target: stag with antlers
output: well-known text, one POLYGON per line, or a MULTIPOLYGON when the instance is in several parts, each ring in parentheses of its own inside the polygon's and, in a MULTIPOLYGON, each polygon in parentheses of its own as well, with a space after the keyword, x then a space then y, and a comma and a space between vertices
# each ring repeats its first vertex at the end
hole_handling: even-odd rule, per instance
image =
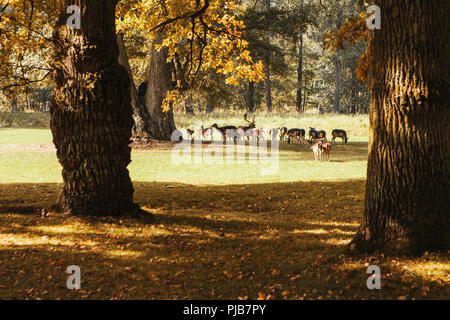
POLYGON ((244 120, 249 124, 245 126, 239 126, 237 129, 238 133, 240 137, 246 137, 248 138, 254 135, 253 130, 256 126, 255 125, 255 116, 253 116, 252 121, 249 121, 248 118, 248 114, 245 114, 244 116, 244 120))

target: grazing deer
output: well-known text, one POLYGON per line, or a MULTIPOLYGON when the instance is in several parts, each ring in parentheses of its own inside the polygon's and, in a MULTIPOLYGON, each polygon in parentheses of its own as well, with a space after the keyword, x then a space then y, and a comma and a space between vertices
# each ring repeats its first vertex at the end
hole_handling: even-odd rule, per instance
POLYGON ((316 129, 312 127, 308 128, 310 129, 309 132, 309 140, 311 140, 316 139, 316 138, 318 131, 314 130, 316 129))
POLYGON ((326 131, 322 130, 319 130, 319 131, 314 128, 310 127, 309 134, 309 135, 310 140, 325 140, 326 142, 326 131))
POLYGON ((347 134, 345 130, 338 129, 334 129, 332 132, 332 138, 331 142, 334 143, 335 143, 335 140, 337 137, 342 139, 343 143, 346 144, 348 140, 347 134))
POLYGON ((282 141, 286 135, 288 130, 287 127, 279 127, 278 130, 280 137, 280 141, 282 141))
POLYGON ((204 139, 208 136, 210 139, 211 141, 213 138, 213 132, 212 128, 204 128, 202 125, 195 133, 195 137, 199 140, 206 140, 204 139))
POLYGON ((212 125, 211 128, 214 128, 219 131, 222 136, 223 141, 225 142, 227 137, 230 138, 236 138, 236 126, 230 126, 218 127, 218 125, 216 123, 212 125))
POLYGON ((274 128, 266 127, 266 129, 264 129, 264 133, 268 132, 267 133, 268 137, 272 140, 276 139, 276 138, 280 131, 279 128, 274 128))
POLYGON ((209 137, 209 140, 213 141, 213 129, 211 128, 207 128, 203 129, 202 133, 204 140, 207 137, 209 137))
POLYGON ((321 144, 322 154, 322 162, 325 157, 329 163, 330 160, 331 144, 327 142, 321 144))
POLYGON ((288 145, 290 142, 291 138, 298 138, 299 141, 305 138, 305 130, 303 129, 295 128, 291 128, 293 129, 289 129, 286 134, 288 137, 288 145))
POLYGON ((326 141, 326 131, 322 130, 318 131, 317 135, 317 139, 324 140, 326 141))
POLYGON ((315 161, 321 161, 322 159, 322 142, 320 141, 311 146, 311 150, 313 151, 314 155, 315 161))
POLYGON ((194 131, 188 128, 187 130, 186 128, 186 131, 187 139, 192 140, 190 141, 194 140, 194 131))
POLYGON ((254 128, 256 129, 252 129, 253 133, 253 137, 257 139, 258 143, 261 139, 264 140, 265 140, 264 136, 265 130, 262 128, 254 128))
POLYGON ((248 137, 254 136, 253 129, 255 129, 255 116, 253 116, 252 121, 249 121, 247 117, 247 114, 245 114, 244 116, 244 120, 249 124, 246 126, 241 126, 237 127, 238 135, 240 137, 247 137, 248 140, 250 138, 248 137))

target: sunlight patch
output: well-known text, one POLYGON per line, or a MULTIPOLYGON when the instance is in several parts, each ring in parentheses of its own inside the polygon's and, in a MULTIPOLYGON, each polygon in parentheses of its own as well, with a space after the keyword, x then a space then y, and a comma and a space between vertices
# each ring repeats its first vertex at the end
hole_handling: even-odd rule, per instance
POLYGON ((134 258, 142 256, 143 256, 143 253, 137 251, 127 250, 109 250, 108 249, 107 254, 113 257, 134 258))

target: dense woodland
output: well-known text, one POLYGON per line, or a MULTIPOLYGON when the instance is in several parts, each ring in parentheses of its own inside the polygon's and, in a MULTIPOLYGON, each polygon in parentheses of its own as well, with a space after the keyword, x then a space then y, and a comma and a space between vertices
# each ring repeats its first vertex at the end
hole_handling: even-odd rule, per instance
MULTIPOLYGON (((264 61, 264 66, 269 66, 270 80, 254 82, 244 78, 234 85, 225 83, 225 77, 213 70, 200 70, 192 87, 181 95, 174 106, 175 112, 205 112, 213 108, 238 110, 259 111, 267 111, 267 93, 272 101, 269 109, 282 112, 304 112, 308 110, 316 112, 365 113, 369 112, 370 92, 366 84, 358 80, 355 71, 366 43, 360 42, 355 45, 345 44, 343 49, 335 51, 326 50, 325 35, 335 32, 349 19, 359 15, 363 9, 355 7, 356 2, 351 0, 330 2, 323 6, 317 1, 271 1, 269 7, 265 1, 242 1, 241 6, 246 10, 236 16, 245 26, 243 37, 248 43, 248 48, 254 61, 264 61)), ((26 51, 26 57, 10 55, 11 73, 3 73, 1 78, 2 88, 0 109, 13 112, 26 110, 41 111, 48 111, 52 91, 55 85, 52 77, 46 76, 50 68, 48 62, 51 52, 47 50, 39 50, 35 52, 26 51), (21 87, 14 87, 15 91, 14 99, 6 88, 18 79, 21 83, 21 87)), ((149 81, 152 56, 151 52, 152 34, 144 29, 127 33, 123 38, 134 80, 137 87, 149 81)), ((186 53, 180 50, 179 57, 172 61, 186 60, 186 53)), ((174 44, 179 48, 187 46, 185 41, 174 44)), ((48 28, 45 36, 50 36, 52 30, 48 28)))

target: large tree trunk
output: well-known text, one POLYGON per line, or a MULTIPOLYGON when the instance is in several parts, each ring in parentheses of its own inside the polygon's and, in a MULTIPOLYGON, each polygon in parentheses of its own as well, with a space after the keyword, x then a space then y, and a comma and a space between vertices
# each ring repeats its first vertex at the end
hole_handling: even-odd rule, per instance
POLYGON ((450 4, 449 0, 398 1, 384 0, 377 3, 382 10, 382 28, 375 31, 374 48, 374 70, 370 121, 371 129, 370 136, 366 194, 363 227, 353 242, 352 248, 368 251, 372 250, 418 252, 441 249, 449 250, 449 175, 450 169, 448 128, 450 111, 448 105, 450 88, 448 77, 450 73, 448 59, 450 52, 447 29, 450 13, 450 4))
POLYGON ((11 111, 12 113, 16 113, 18 112, 17 103, 17 98, 14 97, 12 100, 11 104, 12 108, 11 111))
MULTIPOLYGON (((299 55, 297 69, 297 87, 296 104, 296 108, 297 112, 304 112, 303 108, 302 107, 302 86, 303 58, 303 32, 301 29, 299 32, 299 55)), ((303 0, 301 0, 301 7, 303 10, 303 0)))
POLYGON ((206 105, 206 115, 211 114, 213 113, 215 108, 214 104, 215 102, 212 96, 210 95, 207 96, 206 105))
POLYGON ((335 78, 334 97, 333 112, 335 113, 339 113, 340 111, 340 102, 341 82, 341 51, 342 50, 338 49, 337 50, 335 58, 335 78))
POLYGON ((253 113, 255 110, 255 82, 253 81, 249 81, 248 92, 248 110, 253 113))
POLYGON ((270 69, 269 61, 264 64, 264 72, 266 77, 264 81, 265 83, 265 89, 266 107, 266 111, 267 113, 271 113, 272 111, 272 107, 271 88, 270 69))
POLYGON ((118 60, 120 64, 125 68, 128 74, 130 79, 130 83, 131 103, 133 111, 133 116, 134 124, 132 129, 132 133, 134 137, 140 137, 142 138, 151 136, 148 127, 149 121, 149 117, 143 100, 139 94, 134 81, 134 78, 131 71, 128 54, 124 42, 122 33, 117 35, 117 40, 119 51, 119 56, 118 60))
POLYGON ((152 49, 151 64, 147 91, 145 96, 147 111, 150 117, 149 121, 150 127, 150 135, 154 138, 161 140, 170 140, 173 132, 176 130, 173 113, 173 108, 171 107, 169 111, 164 112, 162 108, 163 102, 167 96, 167 92, 173 89, 172 84, 171 70, 169 65, 167 62, 168 52, 168 48, 164 47, 158 51, 156 45, 161 44, 165 35, 161 32, 154 41, 152 49))
POLYGON ((51 128, 58 158, 63 168, 62 173, 64 184, 60 199, 61 209, 66 213, 89 215, 119 215, 134 211, 137 207, 133 202, 133 189, 127 168, 130 161, 131 148, 129 146, 133 121, 132 116, 129 78, 126 71, 118 62, 118 51, 115 32, 115 1, 94 0, 58 1, 59 18, 54 30, 55 50, 54 55, 56 88, 50 109, 51 113, 51 128), (70 29, 66 23, 68 16, 66 12, 68 5, 78 5, 81 10, 81 30, 70 29))
MULTIPOLYGON (((272 104, 271 89, 270 68, 270 54, 269 54, 266 59, 265 63, 264 64, 264 72, 266 77, 264 82, 265 86, 266 110, 267 114, 272 112, 272 104)), ((268 11, 270 11, 271 7, 271 0, 266 0, 265 2, 267 12, 268 11)))

